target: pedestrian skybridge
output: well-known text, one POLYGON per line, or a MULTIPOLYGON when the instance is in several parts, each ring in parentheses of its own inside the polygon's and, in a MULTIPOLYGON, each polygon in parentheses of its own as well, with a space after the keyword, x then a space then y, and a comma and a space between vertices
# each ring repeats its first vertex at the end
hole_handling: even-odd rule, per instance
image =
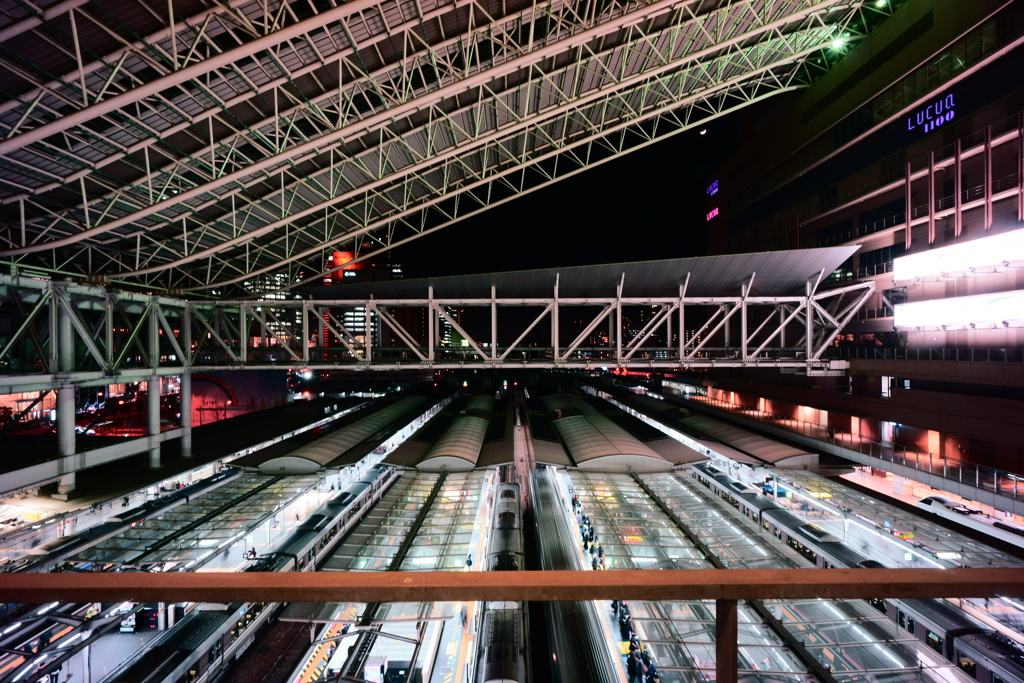
POLYGON ((222 301, 193 300, 15 276, 0 276, 0 303, 15 319, 15 329, 0 349, 0 388, 7 392, 45 390, 67 386, 96 386, 199 371, 242 369, 290 369, 602 368, 665 369, 750 366, 769 367, 810 374, 832 374, 844 371, 847 362, 824 359, 822 354, 875 290, 871 281, 826 290, 821 286, 825 278, 856 251, 856 246, 499 273, 318 287, 289 299, 222 301))

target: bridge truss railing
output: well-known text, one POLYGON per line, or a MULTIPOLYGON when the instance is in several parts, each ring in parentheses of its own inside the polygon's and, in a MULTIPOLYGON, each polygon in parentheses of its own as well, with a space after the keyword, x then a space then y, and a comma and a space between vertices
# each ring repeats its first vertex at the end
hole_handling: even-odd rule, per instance
POLYGON ((663 368, 758 365, 821 373, 842 371, 847 362, 823 357, 824 352, 873 292, 874 283, 866 282, 818 292, 821 277, 808 281, 802 295, 752 296, 757 274, 751 273, 731 296, 688 296, 688 281, 678 286, 678 296, 624 296, 622 283, 613 296, 561 297, 557 281, 549 297, 503 298, 493 287, 488 298, 437 298, 429 287, 424 298, 382 299, 369 298, 196 301, 16 276, 0 276, 0 338, 0 393, 129 382, 196 371, 282 368, 423 369, 511 367, 552 368, 622 367, 663 368), (471 333, 456 311, 484 309, 471 333), (402 309, 418 309, 427 330, 414 331, 402 309), (562 339, 564 315, 572 315, 578 327, 572 338, 562 339), (645 322, 633 326, 628 315, 641 307, 649 313, 645 322), (608 342, 596 347, 589 342, 597 330, 606 331, 608 342), (458 347, 441 343, 444 327, 458 340, 458 347), (513 343, 499 343, 499 321, 504 338, 515 337, 513 343), (479 324, 489 310, 490 325, 479 324))

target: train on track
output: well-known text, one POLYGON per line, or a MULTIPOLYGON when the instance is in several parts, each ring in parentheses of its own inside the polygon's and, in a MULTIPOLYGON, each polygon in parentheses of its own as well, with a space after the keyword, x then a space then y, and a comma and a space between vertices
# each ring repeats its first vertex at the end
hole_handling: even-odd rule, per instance
MULTIPOLYGON (((981 683, 1007 683, 1024 680, 1024 648, 1020 644, 977 620, 947 601, 932 599, 877 599, 868 602, 884 613, 902 630, 911 634, 981 683)), ((886 566, 854 550, 837 537, 791 513, 763 494, 758 488, 740 481, 710 464, 696 464, 691 469, 693 478, 779 539, 794 549, 810 562, 821 568, 880 568, 886 566)))
MULTIPOLYGON (((525 683, 529 680, 526 638, 526 604, 522 602, 504 602, 492 601, 484 604, 481 617, 480 640, 481 644, 477 667, 476 683, 525 683)), ((496 488, 490 538, 486 558, 486 571, 521 571, 524 567, 521 492, 519 483, 499 483, 496 488)))

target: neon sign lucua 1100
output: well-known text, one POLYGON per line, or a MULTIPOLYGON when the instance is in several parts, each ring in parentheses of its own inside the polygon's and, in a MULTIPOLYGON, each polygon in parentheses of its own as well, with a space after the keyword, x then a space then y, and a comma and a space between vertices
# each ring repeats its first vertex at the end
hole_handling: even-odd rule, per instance
POLYGON ((938 99, 907 117, 907 131, 921 127, 923 133, 928 133, 936 127, 948 122, 954 118, 954 95, 951 93, 938 99))

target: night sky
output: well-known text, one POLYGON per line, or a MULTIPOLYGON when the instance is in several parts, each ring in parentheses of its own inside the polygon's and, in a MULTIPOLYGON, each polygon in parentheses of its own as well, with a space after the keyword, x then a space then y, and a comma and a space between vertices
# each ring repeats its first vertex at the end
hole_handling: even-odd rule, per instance
POLYGON ((695 256, 705 254, 705 179, 736 147, 736 121, 726 118, 709 124, 704 137, 696 130, 684 132, 483 213, 393 250, 390 260, 403 266, 406 278, 412 278, 695 256))

